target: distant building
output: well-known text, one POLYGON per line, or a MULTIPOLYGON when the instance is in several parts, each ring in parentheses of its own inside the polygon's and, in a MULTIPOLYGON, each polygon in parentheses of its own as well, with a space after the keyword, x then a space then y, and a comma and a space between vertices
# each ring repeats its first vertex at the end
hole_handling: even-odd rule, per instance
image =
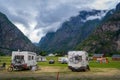
POLYGON ((103 54, 94 54, 93 56, 93 60, 97 60, 97 58, 102 58, 106 56, 103 54))
POLYGON ((120 55, 116 54, 115 53, 112 57, 112 60, 119 61, 120 61, 120 55))
POLYGON ((46 57, 44 57, 40 55, 38 56, 37 57, 37 61, 38 61, 42 62, 47 61, 46 57))
POLYGON ((55 56, 55 55, 51 53, 49 54, 47 55, 49 56, 55 56))

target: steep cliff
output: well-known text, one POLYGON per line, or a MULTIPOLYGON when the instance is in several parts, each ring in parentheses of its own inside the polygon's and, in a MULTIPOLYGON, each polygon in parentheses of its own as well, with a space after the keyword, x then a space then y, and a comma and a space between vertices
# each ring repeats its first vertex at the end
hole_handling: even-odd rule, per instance
POLYGON ((39 43, 40 49, 45 50, 43 51, 54 52, 64 52, 69 50, 73 50, 76 46, 79 43, 89 36, 90 33, 93 32, 93 31, 99 24, 103 16, 105 15, 106 11, 94 10, 90 10, 92 11, 81 11, 78 16, 72 17, 67 21, 66 21, 62 24, 60 29, 59 29, 55 32, 51 32, 45 35, 47 36, 43 37, 39 43))
POLYGON ((13 24, 10 22, 6 16, 7 15, 5 15, 2 13, 0 13, 0 52, 4 53, 5 54, 10 54, 11 52, 11 51, 15 50, 19 50, 17 49, 21 50, 36 51, 36 48, 26 36, 13 24))
POLYGON ((115 53, 120 53, 120 5, 119 3, 116 7, 116 9, 109 11, 109 12, 106 16, 103 21, 104 21, 101 25, 101 26, 96 29, 91 36, 77 46, 77 49, 80 50, 85 50, 89 52, 96 53, 105 53, 106 55, 117 54, 115 53))

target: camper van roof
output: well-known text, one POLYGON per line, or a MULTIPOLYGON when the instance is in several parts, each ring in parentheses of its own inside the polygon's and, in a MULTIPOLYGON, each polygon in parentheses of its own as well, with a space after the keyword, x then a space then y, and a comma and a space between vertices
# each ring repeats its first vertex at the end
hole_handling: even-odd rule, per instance
POLYGON ((34 54, 35 55, 37 53, 26 51, 12 51, 12 53, 21 53, 19 54, 24 53, 25 54, 29 53, 30 54, 34 54))
POLYGON ((87 51, 68 51, 71 52, 82 52, 83 53, 87 51))
POLYGON ((87 52, 85 51, 69 51, 68 54, 72 54, 70 53, 74 54, 73 53, 83 54, 87 52))

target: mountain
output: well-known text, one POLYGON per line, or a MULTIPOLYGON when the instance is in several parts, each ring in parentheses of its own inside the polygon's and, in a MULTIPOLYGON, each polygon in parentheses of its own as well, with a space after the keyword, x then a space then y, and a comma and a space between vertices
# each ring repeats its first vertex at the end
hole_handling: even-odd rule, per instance
POLYGON ((4 16, 4 14, 0 12, 0 53, 8 54, 12 53, 10 52, 14 50, 19 50, 17 49, 21 50, 36 51, 37 49, 36 48, 26 36, 13 24, 10 22, 6 16, 5 14, 4 16))
POLYGON ((91 32, 93 32, 94 29, 98 26, 101 21, 102 17, 105 15, 106 11, 104 9, 103 11, 97 10, 90 10, 88 11, 80 11, 79 15, 74 17, 72 17, 67 21, 66 21, 62 24, 60 29, 59 29, 55 32, 51 32, 46 34, 46 36, 45 36, 41 39, 39 43, 40 49, 41 49, 48 52, 65 52, 69 50, 73 50, 76 46, 79 43, 88 37, 91 32))
POLYGON ((80 50, 85 50, 92 53, 103 53, 107 55, 110 55, 120 53, 120 2, 116 7, 116 9, 112 10, 109 11, 104 18, 104 20, 102 21, 104 21, 92 34, 84 41, 77 46, 77 49, 80 50))

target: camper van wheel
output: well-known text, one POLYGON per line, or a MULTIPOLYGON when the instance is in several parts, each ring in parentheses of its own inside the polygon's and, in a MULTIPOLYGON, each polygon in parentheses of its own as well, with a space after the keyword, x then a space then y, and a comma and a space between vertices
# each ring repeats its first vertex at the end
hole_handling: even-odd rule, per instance
POLYGON ((8 67, 7 71, 10 72, 14 71, 13 70, 13 67, 8 67))
POLYGON ((76 70, 72 69, 70 69, 74 72, 76 70))
POLYGON ((88 69, 86 68, 82 69, 82 71, 84 72, 88 69))
POLYGON ((90 70, 90 68, 87 64, 87 70, 90 70))
POLYGON ((77 70, 73 68, 74 69, 70 69, 74 72, 78 71, 77 70))

